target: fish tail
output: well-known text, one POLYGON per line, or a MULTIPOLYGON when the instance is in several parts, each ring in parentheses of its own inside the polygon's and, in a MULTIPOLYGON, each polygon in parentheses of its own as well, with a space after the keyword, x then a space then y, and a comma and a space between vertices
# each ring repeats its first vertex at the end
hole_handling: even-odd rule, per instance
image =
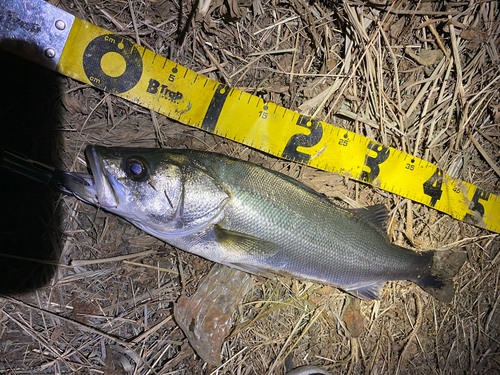
POLYGON ((428 273, 424 276, 414 281, 417 285, 433 296, 437 299, 442 302, 448 303, 452 302, 454 295, 454 288, 453 277, 457 274, 467 258, 467 252, 448 250, 435 250, 433 254, 432 264, 428 273))

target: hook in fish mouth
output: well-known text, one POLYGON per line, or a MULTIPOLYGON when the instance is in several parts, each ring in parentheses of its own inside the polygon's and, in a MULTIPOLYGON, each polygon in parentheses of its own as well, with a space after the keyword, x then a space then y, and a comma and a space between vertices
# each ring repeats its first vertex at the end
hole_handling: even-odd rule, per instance
POLYGON ((56 185, 63 193, 74 196, 90 204, 98 204, 97 193, 95 186, 95 183, 93 175, 89 174, 75 172, 57 171, 53 177, 52 183, 56 185))
POLYGON ((88 161, 91 174, 72 172, 65 172, 61 171, 59 176, 55 176, 57 181, 60 185, 63 192, 73 195, 88 203, 96 205, 105 208, 116 208, 119 204, 119 199, 115 192, 119 184, 114 177, 108 175, 105 171, 102 164, 100 156, 96 147, 89 145, 85 151, 88 161))
POLYGON ((81 185, 85 188, 94 186, 94 180, 92 175, 90 174, 81 173, 64 171, 54 171, 51 181, 52 184, 61 184, 61 189, 65 192, 72 193, 66 189, 66 186, 81 185))

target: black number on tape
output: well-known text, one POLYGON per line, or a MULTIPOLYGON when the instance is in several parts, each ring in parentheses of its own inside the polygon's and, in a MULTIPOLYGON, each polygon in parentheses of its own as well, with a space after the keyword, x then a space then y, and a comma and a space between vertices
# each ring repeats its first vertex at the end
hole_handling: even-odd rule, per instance
POLYGON ((370 171, 362 170, 360 177, 363 182, 373 183, 374 180, 379 176, 380 172, 379 165, 386 161, 390 154, 390 149, 382 144, 377 143, 373 141, 370 141, 367 147, 369 151, 367 154, 365 160, 365 166, 369 167, 370 171), (376 154, 376 156, 371 156, 370 151, 374 151, 376 154))
POLYGON ((407 163, 405 166, 405 169, 412 171, 414 171, 415 165, 413 164, 415 161, 415 159, 413 159, 412 158, 411 163, 407 163))
POLYGON ((478 225, 482 220, 484 216, 484 206, 478 201, 481 200, 488 201, 489 197, 490 197, 490 193, 481 189, 476 188, 472 199, 470 203, 470 208, 475 214, 466 214, 463 220, 474 225, 478 225))
POLYGON ((423 190, 425 194, 431 197, 430 207, 434 207, 439 199, 441 199, 442 194, 443 172, 437 167, 436 170, 432 176, 423 184, 423 190))
POLYGON ((202 123, 201 126, 202 129, 213 133, 215 130, 220 114, 222 110, 227 97, 231 89, 226 85, 220 84, 216 89, 208 108, 202 123))
POLYGON ((114 94, 122 93, 130 90, 138 83, 142 75, 143 69, 142 57, 134 44, 126 39, 114 34, 108 34, 97 37, 89 43, 85 50, 83 57, 83 67, 86 75, 93 85, 99 88, 114 94), (122 74, 116 77, 112 77, 105 73, 101 66, 102 58, 109 53, 116 53, 122 56, 126 65, 122 74))
POLYGON ((319 143, 323 135, 323 128, 320 122, 308 116, 300 115, 296 125, 310 129, 310 133, 307 135, 302 133, 293 135, 287 143, 281 157, 301 163, 306 163, 311 159, 311 155, 301 152, 296 149, 299 147, 313 147, 319 143))

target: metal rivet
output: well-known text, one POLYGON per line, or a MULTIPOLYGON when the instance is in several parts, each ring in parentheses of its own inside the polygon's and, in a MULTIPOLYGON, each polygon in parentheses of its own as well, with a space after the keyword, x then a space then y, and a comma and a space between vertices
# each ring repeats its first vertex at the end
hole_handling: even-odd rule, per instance
POLYGON ((57 20, 55 23, 55 27, 59 30, 64 30, 66 28, 66 24, 65 23, 63 20, 57 20))
POLYGON ((45 51, 45 56, 49 58, 54 58, 56 55, 56 53, 54 49, 52 48, 47 48, 45 51))

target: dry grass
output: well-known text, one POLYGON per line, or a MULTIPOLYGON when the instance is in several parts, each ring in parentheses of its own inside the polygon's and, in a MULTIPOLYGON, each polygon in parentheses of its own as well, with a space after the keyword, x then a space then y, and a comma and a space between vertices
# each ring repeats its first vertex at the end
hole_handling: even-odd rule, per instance
MULTIPOLYGON (((216 151, 258 163, 293 176, 325 194, 352 204, 368 205, 386 200, 395 212, 388 233, 399 244, 425 249, 453 244, 468 251, 468 260, 456 281, 456 297, 451 305, 441 304, 409 282, 388 282, 382 300, 346 307, 351 298, 339 290, 285 279, 258 280, 238 311, 234 332, 222 347, 223 364, 220 370, 206 365, 194 353, 173 318, 173 304, 182 292, 192 293, 211 263, 168 246, 115 217, 66 196, 57 203, 63 214, 60 266, 48 285, 29 293, 0 299, 0 373, 163 374, 283 374, 287 359, 295 365, 316 364, 339 374, 445 374, 468 373, 491 374, 500 372, 499 268, 500 264, 500 238, 495 234, 458 221, 422 205, 348 179, 281 160, 181 124, 73 80, 59 78, 60 102, 56 115, 59 120, 60 159, 67 170, 85 170, 83 150, 87 143, 118 146, 189 148, 216 151)), ((475 1, 458 3, 395 1, 390 7, 357 1, 309 3, 303 0, 238 2, 213 0, 204 18, 191 3, 172 0, 140 1, 61 1, 57 5, 88 21, 128 37, 186 67, 263 98, 355 132, 435 163, 448 173, 498 195, 500 191, 500 9, 497 1, 475 1)))

